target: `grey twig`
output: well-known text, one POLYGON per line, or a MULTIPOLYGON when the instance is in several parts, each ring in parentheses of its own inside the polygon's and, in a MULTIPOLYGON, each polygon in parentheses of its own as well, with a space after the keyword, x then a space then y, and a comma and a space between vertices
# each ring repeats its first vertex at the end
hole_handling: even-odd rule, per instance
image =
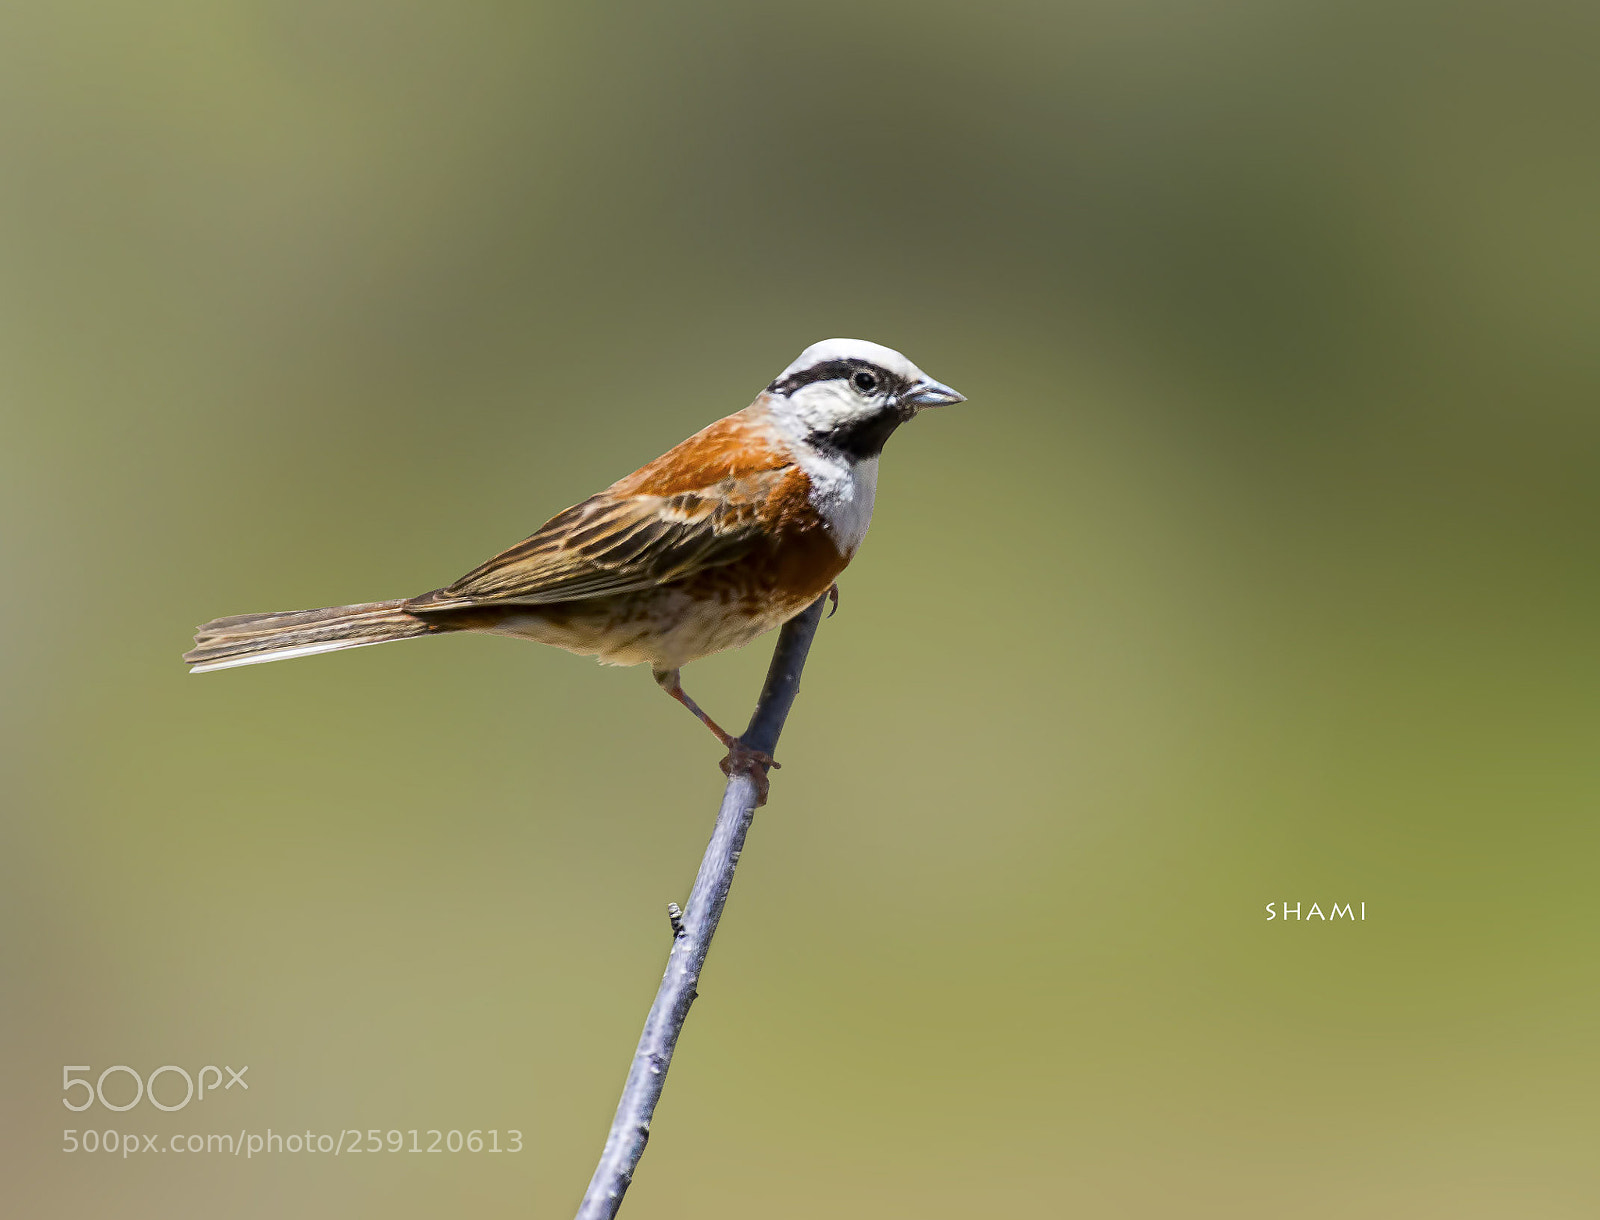
MULTIPOLYGON (((712 837, 704 855, 684 912, 673 920, 674 937, 664 976, 640 1037, 622 1095, 598 1165, 577 1215, 577 1220, 610 1220, 615 1217, 647 1143, 651 1122, 682 1027, 696 994, 696 985, 725 904, 758 799, 757 783, 747 774, 735 773, 728 778, 712 837)), ((826 600, 825 595, 782 628, 758 703, 741 741, 752 749, 772 755, 796 695, 802 670, 826 600)))

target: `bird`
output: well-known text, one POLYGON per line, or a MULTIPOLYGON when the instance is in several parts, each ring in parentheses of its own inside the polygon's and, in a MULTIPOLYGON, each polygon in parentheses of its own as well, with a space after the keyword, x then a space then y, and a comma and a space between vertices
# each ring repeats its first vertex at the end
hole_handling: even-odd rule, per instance
POLYGON ((657 684, 698 718, 728 751, 721 769, 755 777, 763 802, 771 759, 725 731, 685 692, 679 671, 692 661, 749 643, 829 594, 837 605, 837 578, 861 547, 873 512, 880 456, 890 435, 925 409, 964 402, 965 396, 926 375, 900 352, 862 339, 833 338, 809 346, 745 408, 720 419, 611 486, 552 517, 528 538, 487 560, 451 584, 414 597, 309 610, 236 615, 205 622, 183 659, 198 673, 446 633, 481 632, 533 640, 617 666, 649 664, 657 684))

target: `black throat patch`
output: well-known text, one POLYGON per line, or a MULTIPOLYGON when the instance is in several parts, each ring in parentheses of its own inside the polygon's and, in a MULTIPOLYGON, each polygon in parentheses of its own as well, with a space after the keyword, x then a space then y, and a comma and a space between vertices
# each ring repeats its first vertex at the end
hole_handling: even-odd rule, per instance
POLYGON ((872 414, 845 422, 827 430, 812 431, 806 438, 813 446, 838 453, 855 460, 879 457, 888 438, 906 419, 898 409, 887 405, 872 414))

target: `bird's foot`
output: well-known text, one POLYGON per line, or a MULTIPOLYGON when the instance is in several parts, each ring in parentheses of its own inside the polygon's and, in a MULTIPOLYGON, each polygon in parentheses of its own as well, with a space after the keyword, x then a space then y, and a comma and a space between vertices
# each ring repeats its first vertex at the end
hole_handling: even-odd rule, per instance
POLYGON ((757 807, 765 805, 769 790, 768 769, 779 769, 780 765, 767 753, 747 746, 736 737, 729 742, 729 752, 720 765, 724 774, 731 778, 735 775, 747 775, 757 787, 757 807))

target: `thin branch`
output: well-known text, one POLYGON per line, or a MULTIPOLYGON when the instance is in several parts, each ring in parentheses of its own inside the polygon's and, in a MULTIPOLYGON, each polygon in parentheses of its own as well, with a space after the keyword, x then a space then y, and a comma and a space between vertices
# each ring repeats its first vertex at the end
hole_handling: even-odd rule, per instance
MULTIPOLYGON (((734 874, 758 802, 757 785, 750 776, 736 773, 728 779, 716 823, 685 909, 673 918, 674 940, 660 987, 646 1021, 601 1158, 577 1215, 577 1220, 610 1220, 615 1217, 647 1143, 651 1122, 681 1030, 696 993, 696 986, 731 887, 734 874)), ((824 596, 782 628, 758 703, 741 741, 753 749, 772 755, 798 690, 802 670, 826 601, 824 596)))

